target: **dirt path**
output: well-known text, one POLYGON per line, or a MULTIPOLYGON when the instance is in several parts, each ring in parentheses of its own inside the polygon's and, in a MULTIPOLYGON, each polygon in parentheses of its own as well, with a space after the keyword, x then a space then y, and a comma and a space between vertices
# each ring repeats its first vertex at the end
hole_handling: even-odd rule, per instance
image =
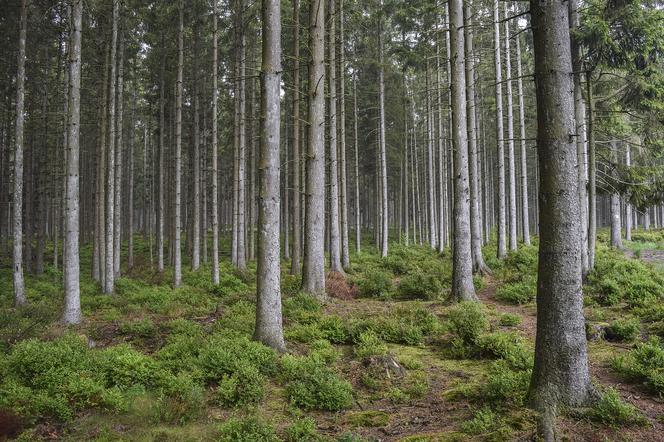
MULTIPOLYGON (((625 401, 634 405, 649 419, 650 425, 643 427, 613 429, 609 427, 596 425, 589 422, 575 420, 563 417, 560 425, 569 441, 603 441, 624 440, 660 442, 664 440, 664 401, 644 391, 640 386, 623 382, 610 368, 610 363, 608 359, 595 357, 591 348, 589 359, 591 374, 594 382, 606 388, 610 387, 616 389, 625 401)), ((499 312, 517 314, 523 318, 522 323, 516 328, 534 344, 536 329, 536 309, 534 305, 521 306, 504 304, 495 299, 495 293, 498 285, 494 280, 490 280, 485 288, 477 294, 483 303, 494 308, 499 312)), ((664 251, 653 250, 646 260, 650 262, 655 261, 664 266, 664 251)), ((629 350, 629 346, 606 343, 611 346, 613 355, 629 350)))

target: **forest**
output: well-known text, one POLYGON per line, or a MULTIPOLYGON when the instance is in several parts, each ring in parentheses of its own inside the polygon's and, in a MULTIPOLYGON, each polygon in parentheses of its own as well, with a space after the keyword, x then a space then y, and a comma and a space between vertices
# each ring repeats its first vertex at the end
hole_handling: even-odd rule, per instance
POLYGON ((664 2, 651 0, 0 0, 0 441, 436 442, 441 441, 664 441, 664 2))

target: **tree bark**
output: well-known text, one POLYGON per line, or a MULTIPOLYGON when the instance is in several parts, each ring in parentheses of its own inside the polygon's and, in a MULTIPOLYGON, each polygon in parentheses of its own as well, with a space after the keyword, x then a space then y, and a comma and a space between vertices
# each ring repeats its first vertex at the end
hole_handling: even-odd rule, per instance
MULTIPOLYGON (((528 180, 527 161, 526 138, 524 97, 522 75, 521 48, 521 34, 515 36, 516 44, 517 76, 517 91, 519 103, 520 148, 521 170, 521 192, 522 202, 521 207, 522 229, 523 241, 525 245, 531 245, 530 235, 529 212, 528 180)), ((585 205, 585 196, 583 201, 585 205)))
MULTIPOLYGON (((625 204, 625 241, 632 241, 631 233, 632 229, 632 206, 628 199, 625 204)), ((631 147, 629 143, 626 143, 625 164, 629 168, 631 165, 631 147)))
POLYGON ((285 351, 282 321, 280 283, 280 230, 279 226, 280 210, 280 116, 281 50, 281 33, 280 0, 262 0, 262 11, 263 37, 262 43, 263 53, 261 75, 261 106, 262 110, 260 148, 260 187, 258 201, 258 236, 257 287, 257 305, 255 339, 270 347, 279 351, 285 351))
POLYGON ((429 246, 434 249, 437 247, 437 227, 436 220, 435 187, 435 180, 434 169, 435 159, 433 146, 434 142, 433 129, 434 123, 431 96, 429 60, 427 56, 426 65, 425 80, 426 88, 426 107, 427 129, 427 190, 429 230, 429 246))
POLYGON ((113 225, 114 231, 113 235, 114 245, 113 255, 114 261, 113 270, 116 280, 120 275, 120 271, 122 220, 121 214, 122 210, 122 190, 123 134, 124 87, 124 33, 122 30, 119 36, 118 49, 119 53, 118 58, 117 97, 116 130, 114 192, 114 220, 113 225))
POLYGON ((324 87, 325 77, 324 54, 325 0, 312 0, 310 6, 309 25, 310 29, 309 46, 311 55, 309 71, 309 118, 306 172, 305 243, 302 286, 303 290, 321 298, 325 297, 324 241, 325 173, 324 112, 324 87))
POLYGON ((509 7, 505 4, 504 12, 505 16, 504 28, 505 30, 505 63, 506 85, 507 117, 508 158, 509 188, 509 250, 517 250, 517 218, 516 195, 516 173, 515 156, 514 133, 513 104, 513 93, 511 73, 511 60, 509 22, 508 17, 510 13, 509 7))
POLYGON ((588 212, 588 271, 594 269, 595 261, 595 250, 597 226, 596 195, 596 172, 595 143, 593 105, 592 76, 590 72, 586 72, 587 102, 587 113, 588 121, 587 125, 588 145, 588 163, 589 167, 588 174, 589 181, 588 194, 588 212))
POLYGON ((452 291, 452 298, 458 301, 478 301, 473 283, 472 272, 471 238, 470 221, 470 200, 468 156, 467 122, 465 96, 466 87, 465 72, 463 22, 463 9, 462 0, 449 0, 451 58, 452 66, 451 76, 452 112, 455 181, 454 192, 454 237, 452 291))
POLYGON ((471 250, 473 266, 473 272, 483 275, 492 273, 483 259, 482 250, 481 215, 480 208, 478 166, 477 139, 475 105, 475 71, 473 46, 472 17, 470 3, 466 2, 464 7, 465 77, 466 85, 467 123, 469 166, 471 242, 471 250))
POLYGON ((579 212, 577 161, 577 149, 572 135, 575 130, 573 84, 567 4, 561 2, 532 0, 530 4, 534 41, 536 90, 538 125, 538 145, 540 180, 539 198, 540 228, 537 304, 537 325, 535 359, 529 394, 530 402, 540 414, 540 432, 546 441, 557 440, 555 429, 555 416, 558 405, 577 406, 585 404, 593 394, 589 376, 583 305, 581 261, 581 238, 578 226, 579 212))
MULTIPOLYGON (((379 164, 381 176, 381 229, 382 234, 381 239, 381 256, 386 257, 388 253, 388 238, 389 234, 388 225, 389 227, 388 204, 387 171, 386 148, 386 143, 385 138, 386 134, 385 123, 385 92, 384 69, 384 43, 382 27, 382 19, 379 17, 379 98, 380 120, 380 150, 379 148, 380 159, 379 164)), ((380 0, 381 11, 383 7, 383 0, 380 0)))
POLYGON ((506 223, 505 190, 505 160, 503 128, 502 78, 500 32, 499 11, 498 0, 493 0, 493 7, 494 35, 494 60, 496 83, 495 91, 496 111, 496 128, 498 187, 498 220, 497 233, 498 241, 497 254, 498 258, 504 258, 507 252, 506 233, 506 223))
POLYGON ((14 157, 13 222, 13 286, 14 306, 20 306, 27 304, 23 271, 23 225, 22 221, 23 211, 23 181, 24 129, 25 115, 24 111, 25 93, 25 73, 27 26, 27 0, 21 0, 21 12, 18 51, 18 64, 16 82, 17 95, 16 102, 15 147, 14 157))
POLYGON ((213 284, 218 285, 220 281, 219 266, 219 214, 218 191, 218 97, 219 93, 218 88, 218 33, 217 0, 213 0, 213 58, 212 75, 213 77, 212 90, 212 174, 211 178, 212 184, 212 206, 211 210, 212 222, 212 280, 213 284))
MULTIPOLYGON (((162 54, 160 73, 160 95, 159 104, 160 108, 159 113, 160 122, 159 127, 159 141, 157 186, 156 229, 157 269, 160 274, 164 271, 164 196, 165 192, 164 179, 164 162, 165 146, 164 142, 166 129, 165 116, 165 54, 162 54)), ((165 51, 162 33, 162 50, 165 51)))
POLYGON ((65 212, 65 227, 67 243, 64 273, 65 306, 62 318, 62 322, 66 324, 77 324, 81 322, 82 317, 80 301, 79 229, 79 156, 80 146, 79 142, 80 122, 81 51, 82 16, 83 0, 73 0, 71 6, 69 66, 69 104, 67 156, 67 176, 65 212))
POLYGON ((357 77, 355 73, 353 80, 353 93, 354 115, 353 122, 354 120, 354 169, 355 181, 354 179, 355 187, 355 248, 358 255, 361 251, 361 225, 360 202, 359 179, 359 168, 358 153, 359 149, 358 126, 357 88, 357 77))
MULTIPOLYGON (((612 190, 610 197, 610 208, 611 222, 610 227, 611 243, 611 247, 619 249, 622 249, 621 226, 621 200, 619 195, 616 190, 612 190)), ((611 153, 611 159, 614 169, 618 162, 618 155, 616 142, 612 141, 610 145, 611 153)), ((612 173, 615 178, 616 172, 612 173)))
MULTIPOLYGON (((134 262, 134 243, 133 239, 134 229, 134 210, 133 206, 134 202, 134 156, 135 128, 136 87, 135 82, 132 97, 132 107, 129 143, 128 158, 129 163, 128 166, 128 199, 127 206, 128 212, 127 221, 127 237, 128 243, 127 248, 128 252, 127 257, 127 264, 129 269, 133 268, 134 262)), ((147 184, 144 178, 144 186, 147 184)))
POLYGON ((300 34, 300 4, 299 0, 293 0, 294 31, 293 54, 294 59, 293 66, 293 133, 292 154, 293 158, 292 209, 292 243, 291 266, 290 274, 295 275, 299 275, 301 271, 301 244, 302 230, 300 214, 301 209, 300 204, 300 169, 301 165, 300 138, 300 34))
POLYGON ((338 119, 337 126, 339 131, 337 139, 338 140, 339 178, 340 221, 341 235, 341 261, 343 268, 347 268, 350 264, 349 249, 348 226, 347 172, 346 149, 346 128, 345 121, 346 117, 345 102, 345 77, 346 69, 345 65, 344 32, 344 0, 339 0, 339 66, 338 80, 339 78, 338 119))
POLYGON ((104 293, 109 294, 113 293, 114 289, 115 274, 114 269, 114 222, 115 218, 114 214, 115 208, 115 162, 116 120, 115 116, 116 112, 116 60, 118 35, 119 5, 119 0, 113 0, 113 18, 110 56, 109 93, 109 111, 108 115, 109 135, 106 163, 106 203, 105 218, 106 224, 105 255, 104 274, 105 272, 104 285, 104 293))
POLYGON ((191 262, 192 270, 197 271, 200 267, 201 225, 201 191, 200 187, 201 179, 200 130, 199 105, 198 74, 198 25, 195 24, 194 38, 193 85, 194 116, 193 121, 194 128, 193 157, 193 180, 192 184, 193 188, 192 227, 192 255, 191 262))
POLYGON ((173 242, 174 256, 173 285, 176 288, 180 286, 182 282, 181 238, 181 174, 182 162, 181 158, 182 130, 182 112, 183 90, 183 55, 184 21, 183 17, 184 13, 184 0, 180 0, 179 9, 178 53, 176 90, 175 105, 176 107, 175 116, 175 182, 174 227, 173 225, 174 237, 174 244, 173 242))

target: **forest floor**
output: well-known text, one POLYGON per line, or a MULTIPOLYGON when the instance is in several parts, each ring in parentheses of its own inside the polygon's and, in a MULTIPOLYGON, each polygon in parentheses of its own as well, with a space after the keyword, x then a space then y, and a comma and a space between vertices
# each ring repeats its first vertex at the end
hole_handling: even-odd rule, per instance
MULTIPOLYGON (((174 290, 168 287, 169 276, 152 272, 146 254, 138 254, 138 266, 118 281, 115 296, 102 296, 96 283, 83 277, 82 296, 85 320, 81 326, 67 331, 55 322, 61 303, 60 273, 50 268, 43 276, 27 278, 30 308, 13 310, 4 296, 0 309, 0 433, 24 440, 266 441, 406 441, 533 440, 536 420, 526 401, 536 326, 535 292, 537 247, 522 247, 502 262, 491 258, 493 244, 484 252, 494 276, 474 279, 482 305, 447 303, 451 274, 449 254, 439 255, 425 247, 395 245, 386 260, 370 250, 354 257, 346 275, 329 274, 324 304, 298 292, 300 277, 282 275, 284 321, 288 355, 277 355, 251 340, 255 311, 255 268, 240 273, 224 262, 220 287, 209 285, 209 268, 184 273, 184 287, 174 290)), ((600 245, 596 267, 584 288, 591 374, 602 399, 587 409, 562 410, 559 423, 566 441, 660 441, 664 430, 664 346, 657 336, 664 336, 664 258, 658 252, 664 232, 645 232, 627 247, 634 252, 631 258, 600 245)), ((0 270, 0 293, 11 293, 11 271, 0 270)))

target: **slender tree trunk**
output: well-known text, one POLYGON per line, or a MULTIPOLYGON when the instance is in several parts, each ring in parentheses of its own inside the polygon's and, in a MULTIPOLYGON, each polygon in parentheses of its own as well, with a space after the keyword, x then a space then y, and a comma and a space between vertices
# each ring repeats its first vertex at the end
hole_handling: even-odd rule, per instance
POLYGON ((524 97, 522 75, 521 46, 520 42, 521 38, 520 34, 515 36, 516 44, 517 76, 517 91, 519 103, 520 150, 521 168, 521 192, 522 202, 521 207, 522 229, 523 241, 525 245, 530 245, 529 205, 527 161, 526 138, 524 97))
POLYGON ((73 0, 71 7, 69 67, 69 106, 67 156, 67 182, 65 210, 66 214, 65 218, 67 242, 64 275, 65 305, 62 320, 65 324, 79 324, 82 318, 80 298, 79 233, 79 164, 80 98, 81 70, 81 41, 83 0, 73 0))
POLYGON ((17 97, 16 103, 15 145, 14 160, 13 229, 13 286, 14 306, 21 306, 27 304, 23 272, 23 259, 22 255, 23 243, 23 225, 22 221, 23 211, 23 181, 24 129, 25 116, 24 112, 25 92, 25 73, 27 26, 27 0, 22 0, 18 52, 18 64, 16 82, 17 97))
MULTIPOLYGON (((610 229, 611 239, 611 247, 619 249, 622 249, 621 226, 621 205, 620 196, 615 189, 611 192, 610 199, 611 231, 610 229)), ((611 159, 614 168, 617 164, 618 160, 617 146, 615 141, 612 141, 610 146, 611 152, 611 159)), ((616 172, 612 173, 615 178, 616 172)))
POLYGON ((354 120, 354 151, 355 199, 355 246, 357 255, 361 252, 361 226, 360 203, 359 178, 359 169, 358 152, 359 148, 358 127, 357 87, 357 75, 354 75, 353 80, 353 93, 354 115, 353 122, 354 120))
POLYGON ((182 161, 181 157, 182 131, 182 112, 183 90, 183 43, 184 25, 183 21, 184 9, 184 0, 180 0, 179 12, 178 53, 176 90, 175 104, 176 108, 175 115, 175 181, 174 231, 174 259, 173 286, 176 288, 180 286, 182 282, 181 238, 181 177, 182 161))
POLYGON ((436 48, 437 101, 438 113, 438 122, 437 126, 438 136, 438 190, 440 201, 439 207, 438 226, 439 245, 438 250, 441 254, 448 242, 447 231, 447 213, 449 209, 447 194, 447 155, 443 116, 442 81, 440 57, 440 45, 437 41, 436 48))
MULTIPOLYGON (((156 228, 157 268, 158 272, 162 273, 164 270, 164 198, 165 191, 164 182, 164 163, 165 145, 164 141, 166 128, 165 115, 165 55, 162 55, 162 60, 160 72, 160 107, 159 144, 158 161, 157 186, 156 228)), ((162 50, 163 48, 163 36, 162 38, 162 50)))
POLYGON ((513 91, 511 73, 511 59, 509 22, 508 17, 511 11, 506 3, 504 10, 505 20, 504 25, 505 33, 504 37, 505 43, 505 63, 506 85, 507 119, 508 155, 509 191, 509 250, 517 250, 517 217, 516 194, 516 172, 515 157, 514 134, 513 103, 513 91))
MULTIPOLYGON (((128 170, 128 200, 127 205, 128 213, 127 232, 128 246, 127 264, 129 269, 132 269, 134 265, 134 243, 133 239, 134 231, 134 156, 135 130, 135 118, 136 96, 136 84, 134 83, 132 98, 132 111, 129 142, 128 161, 129 161, 128 170)), ((144 187, 146 184, 145 171, 143 175, 144 187)))
POLYGON ((434 141, 433 130, 434 123, 433 118, 433 113, 431 101, 431 92, 430 77, 429 60, 427 56, 426 65, 425 81, 426 87, 426 106, 427 128, 427 186, 428 206, 429 234, 429 243, 430 247, 435 249, 437 245, 436 209, 435 204, 435 184, 434 167, 435 161, 433 145, 434 141))
POLYGON ((195 23, 194 39, 193 84, 194 116, 193 121, 194 126, 193 161, 193 204, 191 216, 192 216, 192 257, 191 262, 192 270, 197 271, 200 267, 201 224, 201 193, 200 184, 201 182, 200 135, 199 100, 198 79, 198 27, 195 23))
POLYGON ((477 301, 472 275, 471 232, 470 219, 470 193, 469 182, 467 125, 465 95, 466 90, 463 29, 464 25, 462 0, 449 0, 451 59, 452 65, 451 78, 453 139, 454 147, 454 174, 455 178, 454 195, 454 234, 452 296, 456 301, 477 301))
POLYGON ((329 119, 329 193, 329 217, 330 251, 329 255, 330 263, 330 271, 335 272, 344 272, 341 265, 340 246, 339 208, 338 166, 337 155, 337 114, 336 75, 336 19, 335 0, 328 0, 328 23, 329 27, 328 36, 328 86, 329 96, 328 101, 329 119))
POLYGON ((346 70, 345 66, 344 31, 344 0, 339 0, 339 70, 338 77, 339 81, 338 114, 338 120, 337 125, 339 133, 337 138, 338 142, 339 172, 340 188, 339 192, 340 206, 341 248, 341 261, 343 268, 347 268, 350 264, 349 249, 348 224, 347 172, 346 149, 346 132, 345 87, 345 76, 346 70))
POLYGON ((587 125, 588 147, 588 160, 589 168, 588 172, 589 178, 588 198, 589 202, 588 211, 588 271, 594 269, 595 259, 595 251, 597 224, 596 213, 596 170, 594 125, 592 83, 591 72, 586 72, 587 100, 587 106, 588 121, 587 125))
POLYGON ((301 239, 302 231, 300 213, 301 209, 300 204, 300 166, 301 157, 300 146, 300 43, 299 37, 300 31, 300 4, 299 0, 293 0, 294 32, 293 52, 294 56, 293 69, 293 81, 294 85, 293 102, 293 133, 292 154, 293 158, 292 209, 292 243, 291 266, 290 274, 294 275, 299 275, 301 271, 301 239))
POLYGON ((211 178, 212 184, 212 255, 212 282, 216 285, 220 283, 219 264, 219 215, 218 192, 218 99, 219 92, 218 89, 218 33, 217 0, 213 0, 213 57, 212 76, 213 76, 212 91, 212 174, 211 178))
MULTIPOLYGON (((629 200, 626 200, 625 205, 625 241, 632 241, 631 233, 632 229, 632 206, 629 202, 629 200)), ((625 164, 629 168, 631 165, 631 147, 629 143, 626 143, 625 164)))
POLYGON ((587 273, 589 268, 588 224, 587 177, 586 162, 587 164, 586 145, 586 111, 581 82, 582 60, 579 42, 576 40, 574 32, 579 26, 579 18, 578 9, 580 4, 580 0, 570 0, 568 6, 571 34, 571 51, 574 80, 574 88, 575 108, 577 155, 579 187, 579 198, 581 215, 579 225, 583 245, 582 252, 582 270, 584 277, 587 273))
POLYGON ((278 351, 285 351, 282 321, 280 283, 280 230, 279 226, 280 208, 280 127, 281 37, 280 0, 262 0, 262 11, 263 36, 262 43, 263 52, 261 75, 261 106, 262 110, 260 148, 260 182, 258 214, 257 307, 255 334, 253 338, 278 351))
POLYGON ((321 298, 325 298, 324 239, 325 176, 324 109, 324 84, 325 76, 324 55, 325 13, 324 0, 312 0, 310 7, 310 15, 309 19, 310 33, 309 45, 311 56, 309 71, 309 119, 306 175, 306 191, 305 242, 302 289, 321 298))
POLYGON ((124 31, 120 31, 118 46, 119 53, 118 58, 117 97, 116 132, 114 188, 114 218, 113 227, 114 231, 113 236, 113 249, 113 271, 117 279, 120 275, 120 271, 122 219, 121 215, 122 209, 122 193, 123 127, 124 91, 124 31))
MULTIPOLYGON (((385 121, 385 91, 384 68, 384 46, 382 26, 382 19, 379 19, 379 96, 380 122, 380 162, 381 184, 381 212, 382 216, 381 223, 382 238, 381 245, 381 256, 386 257, 388 253, 388 241, 389 229, 387 175, 386 144, 385 138, 386 134, 385 121)), ((380 0, 381 11, 383 7, 383 0, 380 0)))
POLYGON ((577 162, 577 151, 574 139, 569 136, 575 131, 573 84, 569 34, 568 12, 566 3, 531 1, 530 8, 533 24, 538 125, 538 145, 540 180, 540 233, 537 305, 537 326, 535 360, 529 394, 531 402, 540 414, 540 433, 546 441, 558 440, 555 431, 555 414, 558 405, 576 406, 585 404, 593 393, 589 376, 583 305, 581 259, 581 238, 577 223, 579 219, 578 176, 575 166, 577 162))
POLYGON ((116 120, 115 116, 116 112, 116 60, 118 33, 119 7, 119 0, 113 0, 113 17, 110 59, 111 68, 109 78, 109 111, 108 115, 109 133, 106 167, 106 202, 105 219, 106 223, 105 258, 104 270, 105 274, 104 289, 104 293, 109 294, 113 293, 115 277, 114 266, 114 227, 115 193, 114 189, 115 181, 115 162, 116 120))
MULTIPOLYGON (((102 288, 105 287, 105 242, 106 238, 105 231, 105 209, 106 191, 105 187, 106 163, 105 157, 107 148, 106 142, 107 138, 108 97, 109 85, 110 45, 106 44, 105 57, 105 62, 103 66, 102 94, 100 106, 100 116, 96 182, 97 186, 96 223, 95 240, 97 247, 94 255, 93 266, 93 277, 101 284, 102 288)), ((65 100, 65 115, 68 115, 68 100, 65 100)), ((68 139, 64 139, 65 153, 68 139)), ((64 242, 66 242, 63 234, 63 259, 64 257, 64 242)), ((65 117, 65 127, 67 118, 65 117)), ((69 75, 67 70, 66 77, 69 75)))
POLYGON ((495 91, 496 99, 496 135, 497 149, 498 189, 498 245, 497 254, 498 258, 504 258, 507 252, 506 233, 506 209, 505 204, 506 200, 505 177, 505 160, 503 128, 502 81, 501 53, 500 42, 499 0, 493 0, 493 7, 494 35, 494 54, 496 85, 495 91))
POLYGON ((477 139, 475 105, 475 71, 473 46, 472 17, 470 3, 466 2, 464 8, 464 15, 465 71, 467 114, 467 128, 469 161, 470 212, 471 248, 473 271, 480 274, 492 274, 485 262, 482 253, 481 215, 479 201, 479 189, 477 139))

